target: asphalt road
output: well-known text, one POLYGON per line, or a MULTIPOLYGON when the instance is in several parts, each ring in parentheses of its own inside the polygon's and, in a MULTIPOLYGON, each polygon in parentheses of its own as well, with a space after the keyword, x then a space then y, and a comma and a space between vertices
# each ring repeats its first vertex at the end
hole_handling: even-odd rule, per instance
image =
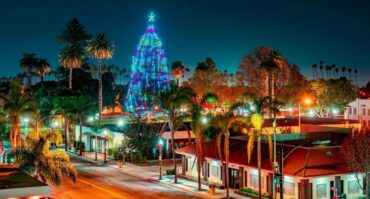
POLYGON ((69 181, 65 180, 61 186, 52 189, 52 197, 58 199, 119 199, 117 198, 144 199, 168 198, 175 199, 190 199, 188 198, 198 199, 198 197, 180 190, 175 189, 159 184, 138 178, 114 168, 102 165, 98 165, 82 160, 71 157, 72 162, 78 170, 78 177, 76 185, 69 181))

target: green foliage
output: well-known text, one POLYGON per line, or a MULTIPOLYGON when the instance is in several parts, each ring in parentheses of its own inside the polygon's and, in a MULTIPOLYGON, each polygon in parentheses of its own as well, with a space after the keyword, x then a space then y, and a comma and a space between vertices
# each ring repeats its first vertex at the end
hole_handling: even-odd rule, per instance
POLYGON ((166 171, 166 175, 175 175, 175 169, 167 169, 166 171))
MULTIPOLYGON (((257 197, 259 193, 258 192, 253 190, 254 189, 248 188, 244 189, 242 189, 239 191, 244 192, 250 194, 257 195, 257 197)), ((269 197, 269 195, 265 193, 263 193, 262 196, 265 197, 269 197)))

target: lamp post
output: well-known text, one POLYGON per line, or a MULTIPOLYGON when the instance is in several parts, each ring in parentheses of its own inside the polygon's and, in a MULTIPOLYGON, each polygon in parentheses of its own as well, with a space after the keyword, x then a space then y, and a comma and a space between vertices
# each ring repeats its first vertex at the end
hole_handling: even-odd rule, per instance
POLYGON ((25 132, 27 133, 25 133, 27 137, 28 132, 28 128, 29 118, 24 118, 23 121, 25 123, 26 127, 25 132))
POLYGON ((163 142, 161 138, 159 141, 159 180, 162 180, 162 150, 163 142))
MULTIPOLYGON (((300 132, 302 131, 301 126, 301 102, 299 102, 298 105, 298 120, 299 132, 300 132)), ((310 105, 311 103, 311 99, 307 98, 304 100, 304 102, 306 105, 310 105)))
POLYGON ((103 135, 104 133, 104 164, 108 163, 107 162, 106 157, 107 159, 107 152, 106 154, 107 150, 107 132, 108 134, 107 130, 104 130, 103 135))

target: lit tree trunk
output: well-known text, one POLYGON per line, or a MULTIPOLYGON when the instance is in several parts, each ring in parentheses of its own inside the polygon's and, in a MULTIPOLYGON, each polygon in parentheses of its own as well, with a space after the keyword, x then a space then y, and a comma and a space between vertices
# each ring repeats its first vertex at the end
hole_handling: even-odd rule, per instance
POLYGON ((262 186, 261 185, 261 132, 259 132, 258 139, 257 154, 258 152, 258 181, 259 189, 258 191, 259 195, 259 199, 263 198, 261 197, 261 191, 262 186))
POLYGON ((80 156, 82 156, 83 145, 82 142, 83 144, 82 139, 82 123, 83 121, 81 117, 80 120, 80 133, 79 137, 80 145, 80 156))
POLYGON ((203 150, 203 141, 201 133, 201 129, 199 127, 195 127, 196 129, 196 135, 197 141, 196 145, 197 157, 197 164, 198 182, 198 190, 201 191, 201 171, 203 164, 202 166, 203 150))
POLYGON ((73 69, 71 66, 69 69, 69 89, 73 90, 72 89, 72 75, 73 69))
POLYGON ((228 199, 229 197, 229 131, 227 130, 225 135, 224 148, 225 157, 226 165, 226 173, 225 171, 226 177, 226 198, 228 199))
POLYGON ((42 74, 41 73, 40 78, 41 85, 44 85, 44 75, 42 74))
POLYGON ((97 161, 97 151, 98 153, 97 148, 97 135, 95 135, 95 161, 97 161))
POLYGON ((102 61, 100 58, 98 61, 98 89, 99 89, 98 94, 99 111, 99 123, 101 122, 102 116, 103 97, 102 94, 102 61))
POLYGON ((64 126, 65 130, 64 128, 65 138, 65 151, 68 151, 68 144, 69 134, 68 130, 69 132, 68 125, 68 119, 66 115, 64 117, 65 123, 64 121, 64 126))
POLYGON ((173 161, 175 173, 174 176, 174 183, 177 183, 177 170, 176 159, 175 155, 174 138, 174 121, 173 114, 170 119, 171 136, 171 146, 173 161))

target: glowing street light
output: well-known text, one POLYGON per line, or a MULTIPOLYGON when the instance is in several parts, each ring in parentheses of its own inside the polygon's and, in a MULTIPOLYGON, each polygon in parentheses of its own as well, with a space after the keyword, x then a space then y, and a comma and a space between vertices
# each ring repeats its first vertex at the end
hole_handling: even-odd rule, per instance
POLYGON ((23 121, 25 123, 26 127, 25 131, 27 136, 28 132, 28 128, 29 118, 24 118, 23 121))
MULTIPOLYGON (((298 121, 299 129, 300 133, 302 131, 301 128, 301 103, 302 102, 298 103, 298 121)), ((303 101, 305 105, 310 105, 312 102, 313 101, 309 98, 305 98, 303 101)))
POLYGON ((204 116, 201 118, 201 122, 204 124, 207 124, 208 122, 208 118, 204 116))
POLYGON ((119 127, 125 126, 124 125, 124 121, 123 120, 119 120, 118 123, 117 123, 119 127))
POLYGON ((339 110, 335 108, 331 110, 333 111, 332 112, 334 116, 335 117, 338 113, 339 115, 339 110))
POLYGON ((54 128, 57 128, 59 125, 58 121, 54 121, 52 124, 53 129, 54 128))

